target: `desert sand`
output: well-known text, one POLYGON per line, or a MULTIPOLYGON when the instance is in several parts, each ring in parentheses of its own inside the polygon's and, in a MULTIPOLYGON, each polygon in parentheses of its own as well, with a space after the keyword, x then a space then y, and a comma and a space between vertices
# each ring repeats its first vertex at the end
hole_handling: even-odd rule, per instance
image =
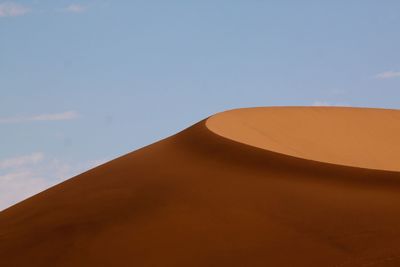
POLYGON ((279 266, 330 266, 334 267, 363 266, 400 266, 400 110, 327 107, 275 107, 230 110, 210 117, 175 135, 111 161, 75 177, 0 212, 0 267, 40 266, 279 266))

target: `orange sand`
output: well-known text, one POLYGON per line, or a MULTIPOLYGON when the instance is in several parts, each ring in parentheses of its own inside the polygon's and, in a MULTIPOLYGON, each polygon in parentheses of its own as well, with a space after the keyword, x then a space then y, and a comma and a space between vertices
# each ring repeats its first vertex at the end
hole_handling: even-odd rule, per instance
POLYGON ((390 110, 322 107, 318 108, 263 108, 234 110, 218 114, 173 136, 119 158, 53 187, 0 213, 0 267, 35 266, 264 266, 330 266, 334 267, 363 266, 400 266, 400 134, 400 111, 390 110))

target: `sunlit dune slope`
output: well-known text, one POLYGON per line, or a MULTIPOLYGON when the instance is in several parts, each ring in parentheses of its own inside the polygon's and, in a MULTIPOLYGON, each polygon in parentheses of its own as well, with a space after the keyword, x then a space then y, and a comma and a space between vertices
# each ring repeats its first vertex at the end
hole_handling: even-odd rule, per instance
POLYGON ((253 108, 232 110, 220 113, 210 118, 206 124, 209 129, 220 135, 245 144, 297 157, 336 164, 353 166, 357 167, 400 171, 400 112, 396 110, 372 109, 363 108, 323 107, 273 107, 271 108, 253 108))
POLYGON ((263 108, 234 110, 218 114, 166 139, 126 155, 71 179, 22 202, 0 213, 0 266, 235 266, 330 266, 334 267, 363 266, 400 266, 400 168, 398 163, 400 142, 399 133, 400 111, 371 109, 327 108, 263 108))

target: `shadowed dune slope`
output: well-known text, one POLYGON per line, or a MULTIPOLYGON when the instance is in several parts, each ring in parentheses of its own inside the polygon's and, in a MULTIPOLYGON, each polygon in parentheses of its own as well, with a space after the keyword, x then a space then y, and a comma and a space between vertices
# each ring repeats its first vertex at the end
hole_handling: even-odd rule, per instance
POLYGON ((218 114, 168 138, 114 160, 51 188, 0 213, 0 266, 246 266, 329 266, 336 267, 359 266, 400 266, 400 137, 400 111, 356 108, 261 108, 233 110, 218 114))

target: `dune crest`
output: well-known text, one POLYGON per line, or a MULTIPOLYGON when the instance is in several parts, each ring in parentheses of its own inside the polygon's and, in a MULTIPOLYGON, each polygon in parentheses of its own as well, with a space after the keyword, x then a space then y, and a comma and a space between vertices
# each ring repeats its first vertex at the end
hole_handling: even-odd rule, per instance
POLYGON ((0 212, 0 267, 29 267, 168 266, 227 266, 231 267, 252 266, 302 267, 319 266, 335 267, 400 266, 400 174, 396 159, 399 149, 398 127, 399 111, 339 108, 256 108, 230 111, 213 116, 194 125, 175 135, 123 156, 68 180, 0 212), (374 155, 364 155, 367 151, 374 155))
POLYGON ((395 110, 364 108, 334 107, 266 107, 262 108, 250 108, 231 110, 214 115, 207 120, 206 125, 212 131, 224 137, 246 144, 279 153, 305 159, 341 165, 373 169, 379 169, 393 171, 400 171, 400 110, 395 110))

